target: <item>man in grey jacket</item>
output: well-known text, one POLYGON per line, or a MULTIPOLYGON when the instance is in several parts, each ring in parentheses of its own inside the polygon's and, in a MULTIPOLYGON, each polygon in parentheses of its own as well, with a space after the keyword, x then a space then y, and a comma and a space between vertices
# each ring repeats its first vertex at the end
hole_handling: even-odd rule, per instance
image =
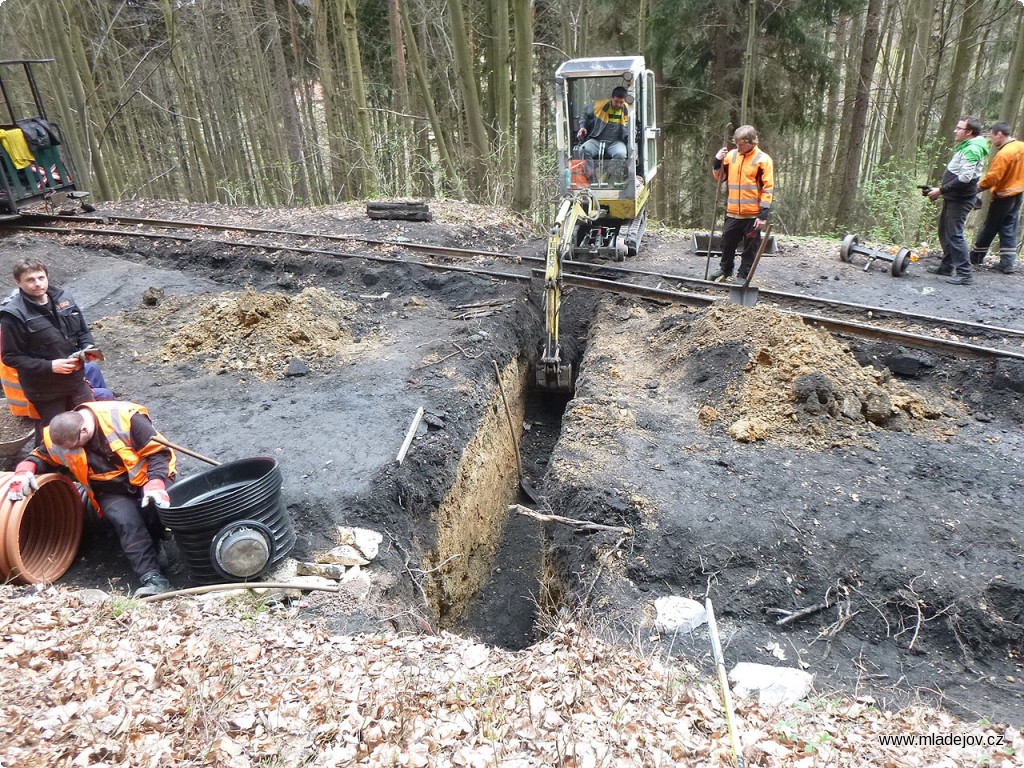
POLYGON ((989 152, 988 142, 981 136, 981 121, 975 117, 961 117, 957 122, 954 134, 957 144, 953 155, 943 175, 941 186, 930 189, 927 195, 932 202, 943 197, 943 206, 939 220, 939 236, 943 257, 939 265, 926 268, 928 272, 949 276, 947 282, 956 285, 971 285, 975 282, 969 258, 969 249, 963 232, 968 215, 974 208, 978 193, 978 182, 982 175, 985 159, 989 152))

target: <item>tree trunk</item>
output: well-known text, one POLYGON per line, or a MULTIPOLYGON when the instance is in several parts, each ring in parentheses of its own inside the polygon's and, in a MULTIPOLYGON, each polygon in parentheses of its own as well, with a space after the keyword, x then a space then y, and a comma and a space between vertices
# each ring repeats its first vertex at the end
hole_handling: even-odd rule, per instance
POLYGON ((532 204, 534 116, 533 103, 533 0, 514 0, 515 58, 516 147, 513 195, 513 204, 516 210, 527 212, 532 204))
MULTIPOLYGON (((946 99, 937 130, 938 137, 944 141, 951 137, 953 129, 963 112, 964 94, 968 85, 968 80, 976 52, 974 48, 977 22, 982 10, 982 0, 969 0, 963 12, 959 30, 946 99)), ((932 177, 937 179, 941 176, 943 165, 932 168, 932 177)))
POLYGON ((1018 19, 1016 26, 1016 36, 1014 48, 1003 92, 1003 98, 1000 112, 1002 120, 1008 122, 1013 130, 1021 130, 1018 125, 1018 119, 1021 115, 1022 101, 1024 101, 1024 12, 1018 19))
POLYGON ((821 144, 822 148, 818 157, 816 173, 811 192, 812 199, 816 201, 815 220, 823 220, 828 204, 828 188, 832 182, 832 175, 837 156, 837 142, 833 142, 831 138, 837 135, 837 121, 839 114, 839 95, 844 80, 852 80, 847 54, 849 49, 850 33, 850 17, 844 15, 837 20, 834 49, 837 53, 838 67, 836 78, 830 85, 825 104, 824 140, 821 144))
POLYGON ((418 85, 423 105, 428 114, 431 127, 441 163, 445 171, 448 182, 456 189, 461 188, 461 181, 445 138, 446 132, 441 123, 431 96, 430 84, 422 61, 419 53, 419 49, 408 13, 403 13, 402 20, 409 60, 418 85))
POLYGON ((510 69, 510 57, 509 0, 492 0, 492 47, 491 63, 494 88, 495 126, 494 139, 498 157, 498 173, 499 183, 504 187, 511 174, 512 162, 512 89, 510 69))
POLYGON ((344 134, 342 130, 330 33, 331 26, 327 0, 311 0, 310 8, 314 47, 315 68, 322 92, 325 126, 328 148, 327 165, 332 187, 332 199, 338 199, 345 184, 345 177, 342 161, 344 154, 343 142, 344 134))
POLYGON ((357 169, 354 175, 357 186, 357 195, 370 196, 376 192, 376 177, 372 133, 369 116, 368 105, 360 53, 358 21, 356 13, 357 5, 356 0, 342 0, 342 5, 345 39, 344 48, 349 89, 355 110, 355 118, 356 136, 359 148, 357 159, 357 169))
POLYGON ((913 167, 919 142, 918 129, 918 117, 923 100, 925 77, 935 0, 917 0, 915 9, 904 29, 914 31, 913 45, 908 52, 909 64, 903 90, 903 94, 897 113, 896 138, 893 144, 894 155, 905 169, 913 167))
POLYGON ((487 198, 487 170, 486 159, 488 145, 475 76, 474 56, 465 21, 461 0, 449 0, 448 5, 455 55, 454 63, 462 97, 465 121, 468 129, 470 162, 471 184, 479 201, 487 198))
POLYGON ((865 27, 853 112, 850 119, 850 134, 848 150, 842 167, 841 184, 837 209, 834 225, 836 229, 842 229, 847 221, 852 218, 859 184, 859 170, 874 71, 879 52, 879 28, 882 0, 869 0, 866 12, 865 27))
POLYGON ((742 88, 739 120, 741 125, 747 125, 749 122, 751 90, 755 75, 755 71, 757 16, 757 0, 751 0, 748 15, 747 37, 745 50, 742 88))
POLYGON ((402 12, 400 0, 389 0, 388 6, 389 14, 389 28, 391 44, 392 86, 395 96, 395 108, 399 114, 396 126, 397 156, 397 185, 402 195, 409 194, 410 144, 410 101, 404 37, 402 27, 402 12))
POLYGON ((262 47, 265 55, 269 55, 273 90, 279 118, 274 125, 284 145, 289 165, 285 178, 292 180, 291 188, 292 204, 295 198, 308 204, 309 190, 302 148, 302 131, 292 85, 285 60, 280 27, 274 0, 263 0, 262 47))

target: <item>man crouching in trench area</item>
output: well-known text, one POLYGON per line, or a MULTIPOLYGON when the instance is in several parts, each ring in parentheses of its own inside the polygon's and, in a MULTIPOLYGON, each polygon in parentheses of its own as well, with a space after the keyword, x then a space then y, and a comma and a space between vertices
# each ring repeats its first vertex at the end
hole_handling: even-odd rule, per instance
POLYGON ((130 565, 143 584, 134 596, 143 597, 169 591, 172 587, 159 568, 157 549, 163 530, 156 508, 170 507, 170 500, 165 487, 174 480, 176 459, 173 451, 155 439, 162 437, 155 428, 145 407, 127 401, 87 402, 74 410, 58 414, 43 431, 43 442, 23 461, 18 464, 9 487, 9 500, 21 500, 36 487, 35 474, 65 468, 82 487, 100 518, 112 524, 130 565))

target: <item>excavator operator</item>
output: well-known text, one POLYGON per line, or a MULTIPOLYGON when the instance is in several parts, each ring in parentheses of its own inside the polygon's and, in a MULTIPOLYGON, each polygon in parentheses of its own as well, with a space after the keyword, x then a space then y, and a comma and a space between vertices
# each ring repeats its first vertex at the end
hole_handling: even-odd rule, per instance
POLYGON ((616 161, 611 170, 617 170, 621 174, 625 167, 630 115, 626 103, 627 91, 625 87, 617 86, 612 91, 611 98, 596 101, 592 110, 584 117, 583 124, 578 131, 577 138, 583 142, 582 149, 584 158, 590 161, 607 159, 616 161))

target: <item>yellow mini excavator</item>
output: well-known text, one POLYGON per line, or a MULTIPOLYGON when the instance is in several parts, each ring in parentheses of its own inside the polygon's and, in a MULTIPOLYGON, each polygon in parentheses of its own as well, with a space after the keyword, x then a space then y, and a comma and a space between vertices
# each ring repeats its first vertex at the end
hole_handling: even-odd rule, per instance
POLYGON ((657 127, 653 73, 646 68, 643 56, 573 59, 562 64, 555 73, 556 131, 562 198, 549 236, 545 272, 545 308, 546 334, 536 372, 536 383, 542 389, 568 393, 573 387, 572 361, 565 359, 558 337, 563 262, 571 259, 602 258, 620 261, 637 253, 645 228, 649 186, 657 171, 657 127), (615 123, 622 130, 602 131, 594 129, 609 111, 615 93, 624 107, 614 109, 615 123))

